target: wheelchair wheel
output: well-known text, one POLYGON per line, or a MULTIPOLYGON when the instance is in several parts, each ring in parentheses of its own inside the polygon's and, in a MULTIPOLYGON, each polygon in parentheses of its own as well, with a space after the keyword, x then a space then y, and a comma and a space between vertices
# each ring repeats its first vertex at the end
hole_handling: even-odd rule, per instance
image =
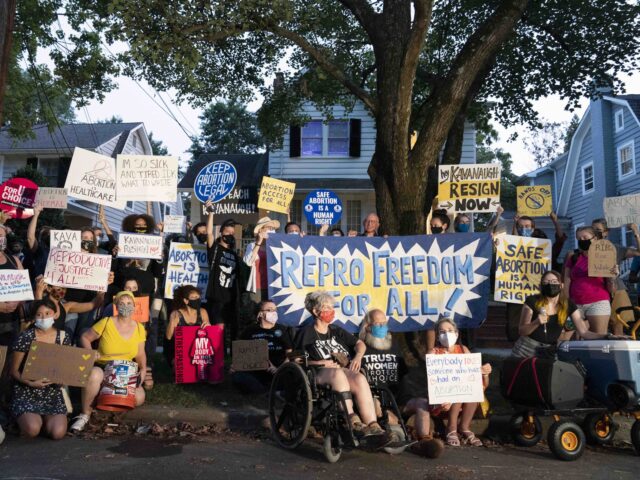
POLYGON ((640 455, 640 419, 634 422, 631 431, 631 440, 637 454, 640 455))
POLYGON ((404 452, 408 445, 407 443, 408 439, 403 429, 400 425, 390 425, 388 428, 389 430, 397 435, 399 441, 406 444, 398 447, 390 446, 386 446, 382 449, 387 453, 393 455, 399 454, 404 452))
POLYGON ((335 442, 332 438, 332 434, 325 434, 323 441, 323 453, 325 457, 329 463, 335 463, 339 460, 341 456, 342 450, 339 446, 335 446, 335 442))
POLYGON ((596 445, 604 445, 609 444, 613 441, 617 428, 610 414, 606 413, 595 413, 587 415, 583 423, 584 430, 588 443, 596 445))
POLYGON ((543 435, 542 425, 538 417, 536 416, 524 414, 525 415, 520 414, 514 416, 511 420, 511 431, 514 442, 515 443, 520 446, 527 447, 532 447, 538 444, 543 435))
POLYGON ((275 440, 281 446, 288 449, 293 449, 297 447, 306 439, 312 418, 312 404, 313 400, 309 383, 306 373, 297 363, 289 362, 279 367, 273 378, 269 398, 269 413, 271 430, 275 440))
POLYGON ((553 423, 549 430, 547 439, 549 447, 552 452, 558 459, 566 461, 573 461, 579 459, 584 452, 586 440, 585 435, 580 426, 573 422, 567 421, 558 421, 553 423))

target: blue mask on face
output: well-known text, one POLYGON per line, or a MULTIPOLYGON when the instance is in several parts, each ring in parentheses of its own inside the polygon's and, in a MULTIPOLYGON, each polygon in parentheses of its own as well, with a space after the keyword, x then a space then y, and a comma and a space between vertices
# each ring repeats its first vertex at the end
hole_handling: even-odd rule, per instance
POLYGON ((372 325, 371 328, 371 333, 374 337, 379 338, 386 338, 388 331, 388 326, 386 325, 372 325))
POLYGON ((460 223, 462 224, 458 224, 456 228, 456 231, 460 233, 467 233, 469 232, 470 224, 464 224, 460 223))
POLYGON ((531 237, 533 233, 533 229, 531 228, 518 228, 518 232, 520 236, 527 237, 531 237))

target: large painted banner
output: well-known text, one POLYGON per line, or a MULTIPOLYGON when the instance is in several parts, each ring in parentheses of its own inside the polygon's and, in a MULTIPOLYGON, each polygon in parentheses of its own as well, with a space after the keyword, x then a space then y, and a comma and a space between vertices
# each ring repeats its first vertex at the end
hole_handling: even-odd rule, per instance
POLYGON ((333 237, 278 235, 270 235, 267 241, 269 296, 278 305, 279 321, 285 325, 300 326, 311 316, 304 310, 304 300, 307 293, 321 289, 328 291, 335 296, 336 323, 354 333, 367 311, 376 308, 383 310, 390 319, 389 328, 393 331, 412 331, 430 328, 441 314, 450 316, 461 329, 479 327, 486 317, 490 285, 489 279, 492 253, 492 242, 489 234, 469 233, 380 238, 376 237, 333 237))

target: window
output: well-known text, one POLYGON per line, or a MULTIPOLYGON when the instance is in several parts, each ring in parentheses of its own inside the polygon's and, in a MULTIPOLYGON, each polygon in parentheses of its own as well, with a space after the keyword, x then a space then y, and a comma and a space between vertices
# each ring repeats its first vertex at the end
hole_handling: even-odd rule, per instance
POLYGON ((131 210, 133 210, 134 206, 134 202, 132 201, 127 201, 126 204, 126 209, 131 210))
POLYGON ((323 152, 323 126, 321 121, 312 121, 305 124, 301 129, 301 156, 321 156, 323 152))
POLYGON ((333 120, 328 122, 328 156, 345 156, 349 154, 349 122, 342 120, 333 120))
POLYGON ((621 178, 633 174, 635 171, 634 146, 633 141, 624 145, 620 146, 617 150, 619 173, 619 178, 621 178))
POLYGON ((594 164, 590 163, 582 167, 582 184, 583 194, 589 193, 594 190, 594 178, 593 165, 594 164))
POLYGON ((361 200, 347 200, 346 202, 347 232, 345 232, 345 236, 349 230, 355 230, 359 232, 361 230, 362 216, 361 200))
POLYGON ((45 176, 47 181, 47 185, 51 187, 58 187, 59 161, 57 158, 47 158, 45 159, 39 159, 38 164, 38 170, 45 176))
POLYGON ((164 215, 170 215, 171 213, 171 206, 169 205, 165 205, 164 210, 164 215))
POLYGON ((290 221, 297 223, 299 225, 301 225, 302 219, 302 200, 298 199, 293 199, 290 205, 290 221))
POLYGON ((615 113, 615 131, 618 132, 623 130, 624 128, 624 110, 622 109, 618 109, 615 113))

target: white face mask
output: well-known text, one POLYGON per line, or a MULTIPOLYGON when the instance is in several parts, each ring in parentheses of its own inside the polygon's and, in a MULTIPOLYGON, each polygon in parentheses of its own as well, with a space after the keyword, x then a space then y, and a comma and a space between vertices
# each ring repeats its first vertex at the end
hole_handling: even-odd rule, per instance
POLYGON ((453 332, 444 332, 439 334, 439 341, 441 345, 447 348, 451 347, 451 346, 455 345, 456 342, 458 337, 457 333, 453 332))
POLYGON ((288 232, 289 235, 300 235, 300 232, 296 231, 291 231, 293 232, 288 232))
POLYGON ((337 232, 335 233, 333 233, 332 236, 339 237, 343 236, 339 233, 337 232))
POLYGON ((53 326, 54 322, 54 318, 53 317, 49 317, 45 318, 35 319, 35 327, 39 329, 45 331, 49 329, 53 326))
POLYGON ((278 315, 276 311, 267 311, 269 312, 265 312, 264 319, 268 322, 274 324, 276 323, 278 319, 278 315))

